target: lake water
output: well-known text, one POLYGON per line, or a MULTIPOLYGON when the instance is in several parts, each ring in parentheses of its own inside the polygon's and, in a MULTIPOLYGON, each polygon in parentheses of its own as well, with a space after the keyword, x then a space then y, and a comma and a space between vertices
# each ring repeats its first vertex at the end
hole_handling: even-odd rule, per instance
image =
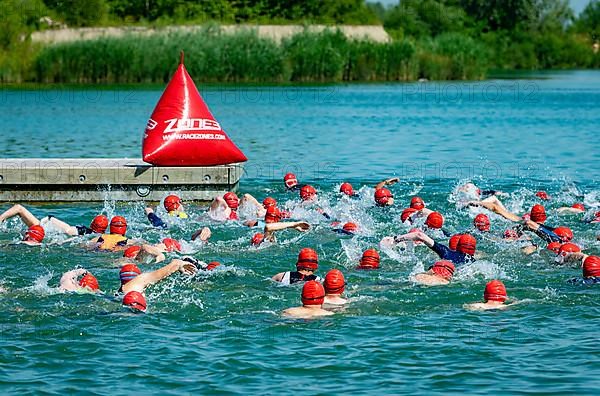
MULTIPOLYGON (((553 198, 547 205, 550 224, 571 226, 576 240, 589 253, 599 254, 598 225, 583 224, 580 216, 561 216, 553 209, 579 201, 598 211, 598 170, 600 163, 600 72, 566 72, 541 74, 529 79, 458 83, 432 83, 297 87, 199 87, 217 119, 249 159, 240 189, 262 199, 269 194, 292 210, 298 198, 283 191, 281 177, 290 170, 319 189, 321 204, 340 221, 355 220, 363 230, 360 236, 340 238, 322 216, 296 210, 314 225, 309 233, 281 232, 278 244, 257 249, 247 243, 254 232, 238 224, 210 224, 202 206, 190 206, 191 220, 173 225, 167 235, 185 239, 200 226, 209 225, 214 233, 208 246, 184 243, 184 251, 206 261, 220 260, 221 269, 189 279, 178 275, 148 289, 149 312, 140 316, 126 311, 110 296, 118 287, 117 255, 91 253, 53 233, 41 249, 13 245, 24 227, 15 219, 0 225, 0 329, 0 388, 5 394, 127 393, 293 393, 314 394, 366 393, 595 394, 600 386, 600 358, 598 330, 600 288, 570 285, 565 280, 582 274, 580 269, 556 266, 545 250, 527 257, 516 247, 496 240, 510 224, 492 215, 492 236, 478 235, 478 248, 485 254, 481 260, 460 269, 450 286, 430 288, 413 285, 409 277, 434 263, 436 256, 423 246, 407 252, 383 251, 381 270, 366 272, 353 270, 362 251, 386 236, 408 231, 398 218, 414 193, 423 197, 429 206, 444 213, 449 232, 468 230, 477 211, 458 210, 449 195, 458 182, 471 179, 484 189, 498 189, 511 194, 503 199, 510 210, 523 214, 536 202, 535 191, 545 189, 553 198), (337 267, 345 273, 350 304, 336 315, 320 320, 288 320, 279 315, 284 308, 300 305, 300 287, 279 287, 268 280, 272 274, 293 269, 300 248, 313 246, 320 254, 319 275, 337 267), (485 282, 500 278, 519 304, 507 310, 476 313, 463 309, 463 304, 481 300, 485 282), (82 265, 96 275, 107 297, 60 293, 56 288, 62 272, 82 265), (397 204, 387 212, 372 206, 372 187, 377 181, 395 175, 402 180, 392 188, 397 204), (337 190, 341 181, 351 181, 362 196, 357 201, 340 200, 337 190)), ((1 157, 139 157, 145 123, 161 93, 161 88, 86 89, 63 87, 52 89, 0 89, 1 157)), ((73 224, 86 224, 99 212, 125 215, 130 222, 130 236, 157 242, 168 233, 149 228, 140 203, 116 204, 109 199, 103 204, 49 204, 29 207, 37 216, 52 214, 73 224)))

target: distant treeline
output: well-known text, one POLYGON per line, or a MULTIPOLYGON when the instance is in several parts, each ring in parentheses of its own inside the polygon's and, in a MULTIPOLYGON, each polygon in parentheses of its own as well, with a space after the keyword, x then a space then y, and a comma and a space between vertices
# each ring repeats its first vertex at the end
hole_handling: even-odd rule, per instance
POLYGON ((427 79, 482 79, 490 69, 596 68, 600 66, 599 44, 600 0, 592 0, 580 16, 575 17, 566 0, 403 0, 393 7, 357 0, 218 0, 205 1, 171 0, 0 0, 0 82, 48 81, 52 82, 163 82, 172 70, 173 60, 181 48, 190 54, 188 66, 195 72, 193 77, 202 81, 282 82, 295 81, 383 81, 427 79), (278 44, 249 32, 225 35, 210 29, 216 23, 382 24, 394 40, 385 44, 350 41, 334 31, 319 34, 303 33, 278 44), (206 31, 201 34, 168 34, 142 38, 105 39, 48 46, 34 45, 28 37, 32 31, 61 27, 128 25, 158 26, 206 23, 206 31))

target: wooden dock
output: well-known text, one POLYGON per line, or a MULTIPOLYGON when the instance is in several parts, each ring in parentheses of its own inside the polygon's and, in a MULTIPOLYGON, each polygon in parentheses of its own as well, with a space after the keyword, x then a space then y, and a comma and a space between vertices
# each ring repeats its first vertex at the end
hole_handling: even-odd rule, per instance
POLYGON ((160 201, 169 193, 176 193, 185 201, 208 201, 228 191, 236 191, 243 171, 243 166, 239 164, 205 167, 156 167, 148 164, 139 159, 104 159, 0 159, 0 202, 40 202, 61 201, 74 202, 87 201, 91 202, 108 200, 121 201, 160 201))

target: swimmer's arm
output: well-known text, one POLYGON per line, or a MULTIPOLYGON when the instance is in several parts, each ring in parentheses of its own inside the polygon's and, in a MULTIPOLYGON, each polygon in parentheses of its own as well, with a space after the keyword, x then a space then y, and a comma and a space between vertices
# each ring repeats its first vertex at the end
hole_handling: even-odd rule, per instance
POLYGON ((520 222, 522 218, 504 208, 502 205, 495 201, 488 201, 484 200, 482 201, 471 201, 467 203, 470 206, 478 206, 483 207, 511 221, 516 222, 520 222))
POLYGON ((152 225, 153 226, 159 228, 165 228, 169 227, 167 225, 160 217, 155 214, 153 209, 149 207, 145 208, 145 212, 149 221, 152 225))
POLYGON ((191 240, 194 241, 199 238, 200 240, 204 242, 208 241, 210 238, 212 234, 211 229, 207 227, 203 227, 202 229, 197 231, 192 235, 191 240))
POLYGON ((178 259, 173 259, 170 263, 159 269, 151 272, 141 274, 136 277, 125 285, 124 290, 127 289, 127 291, 136 290, 141 292, 147 287, 157 283, 178 271, 189 274, 195 272, 190 268, 194 265, 178 259))
POLYGON ((386 179, 378 183, 375 187, 376 190, 382 188, 387 185, 392 185, 399 182, 399 178, 395 177, 396 178, 392 178, 386 179))
POLYGON ((86 273, 88 271, 84 269, 76 269, 67 272, 63 274, 60 280, 60 284, 59 289, 66 291, 74 291, 80 289, 79 285, 76 280, 77 277, 86 273))
POLYGON ((589 256, 581 252, 573 252, 575 253, 570 253, 565 256, 563 260, 563 262, 575 263, 579 263, 583 266, 583 261, 589 256))
POLYGON ((260 204, 256 198, 251 195, 246 193, 242 197, 240 201, 240 206, 247 202, 253 206, 256 210, 257 217, 261 218, 265 216, 266 212, 265 208, 260 204))
POLYGON ((420 241, 430 248, 433 248, 435 241, 430 237, 421 231, 413 232, 395 237, 394 240, 395 242, 408 241, 420 241))
MULTIPOLYGON (((418 213, 424 217, 426 217, 430 214, 434 212, 433 210, 426 208, 424 208, 417 212, 418 213)), ((412 215, 416 215, 416 213, 415 214, 412 215)))
POLYGON ((49 215, 49 221, 53 226, 57 228, 62 232, 70 236, 78 236, 79 234, 77 227, 73 226, 70 225, 65 222, 60 220, 55 217, 50 217, 49 215))
POLYGON ((15 204, 15 205, 0 215, 0 225, 4 221, 8 219, 18 215, 25 224, 29 227, 40 224, 40 221, 28 210, 20 204, 15 204))
POLYGON ((565 213, 574 214, 585 213, 581 209, 569 207, 561 207, 555 210, 559 213, 565 213))
POLYGON ((272 223, 266 224, 264 229, 265 233, 271 233, 282 230, 287 229, 293 228, 300 232, 304 232, 310 229, 309 223, 305 222, 280 222, 276 223, 272 223))
POLYGON ((141 249, 142 259, 143 261, 143 255, 149 255, 153 257, 154 257, 156 263, 163 262, 166 258, 164 252, 165 251, 158 246, 146 244, 143 244, 141 249))
POLYGON ((281 282, 285 274, 285 272, 284 272, 276 274, 272 278, 272 280, 277 282, 281 282))

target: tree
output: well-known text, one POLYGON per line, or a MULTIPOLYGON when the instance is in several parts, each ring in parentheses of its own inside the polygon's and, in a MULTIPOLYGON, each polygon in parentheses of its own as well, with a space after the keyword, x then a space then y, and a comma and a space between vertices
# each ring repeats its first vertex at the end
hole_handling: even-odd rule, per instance
POLYGON ((600 36, 600 1, 596 0, 592 0, 586 7, 582 12, 577 20, 575 24, 575 28, 581 33, 586 33, 590 35, 593 40, 598 40, 600 36))

